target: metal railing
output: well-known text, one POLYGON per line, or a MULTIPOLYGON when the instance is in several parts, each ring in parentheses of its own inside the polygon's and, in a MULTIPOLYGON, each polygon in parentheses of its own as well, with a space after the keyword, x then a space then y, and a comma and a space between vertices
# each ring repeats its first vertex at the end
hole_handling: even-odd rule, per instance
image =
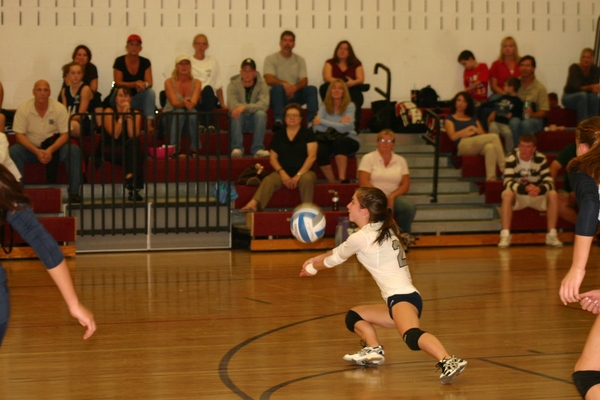
POLYGON ((89 134, 83 134, 77 139, 82 155, 82 203, 67 205, 68 215, 78 216, 77 234, 81 236, 171 233, 225 232, 230 230, 230 216, 231 208, 230 193, 221 193, 224 187, 229 189, 231 181, 231 161, 229 153, 229 133, 223 129, 227 113, 208 113, 192 111, 158 113, 153 132, 148 132, 148 120, 135 113, 98 113, 94 115, 74 114, 89 120, 89 134), (124 132, 116 139, 108 133, 118 131, 117 125, 125 126, 125 122, 136 135, 124 132), (203 123, 209 122, 215 127, 208 129, 203 123), (219 203, 219 198, 225 198, 224 204, 219 203), (187 132, 178 136, 177 132, 187 132))
POLYGON ((441 133, 442 130, 440 117, 434 112, 428 109, 424 111, 425 122, 427 130, 422 136, 427 143, 434 146, 434 167, 432 185, 432 192, 430 198, 430 203, 437 203, 438 192, 439 170, 440 143, 441 133))

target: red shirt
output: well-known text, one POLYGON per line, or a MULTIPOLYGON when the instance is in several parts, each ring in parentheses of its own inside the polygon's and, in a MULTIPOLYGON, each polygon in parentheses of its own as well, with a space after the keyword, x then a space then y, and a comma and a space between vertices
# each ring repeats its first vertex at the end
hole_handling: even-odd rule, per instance
POLYGON ((464 86, 466 88, 474 83, 474 82, 479 81, 480 83, 474 88, 467 92, 478 102, 483 102, 487 101, 488 97, 488 86, 489 74, 487 65, 484 63, 480 63, 473 69, 469 70, 465 69, 463 73, 464 86))
POLYGON ((511 77, 520 77, 520 69, 518 63, 516 64, 513 72, 512 73, 503 61, 496 60, 492 65, 490 69, 489 74, 490 78, 496 78, 498 86, 502 88, 504 86, 505 80, 511 77))

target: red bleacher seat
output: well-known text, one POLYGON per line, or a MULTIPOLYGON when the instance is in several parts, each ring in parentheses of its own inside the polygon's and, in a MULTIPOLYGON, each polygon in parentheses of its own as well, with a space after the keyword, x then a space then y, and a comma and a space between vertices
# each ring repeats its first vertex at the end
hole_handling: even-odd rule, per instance
POLYGON ((575 110, 573 110, 562 108, 550 109, 547 115, 547 125, 552 125, 570 127, 577 127, 578 123, 577 114, 575 110))
POLYGON ((539 151, 543 153, 559 152, 569 144, 575 142, 575 130, 558 130, 556 131, 540 131, 535 134, 537 144, 536 146, 539 151))
MULTIPOLYGON (((334 190, 338 192, 339 198, 339 209, 344 208, 350 201, 354 192, 358 188, 358 184, 339 184, 319 183, 315 185, 313 202, 324 209, 329 209, 332 205, 332 195, 328 190, 334 190)), ((274 193, 267 207, 270 208, 277 208, 292 209, 301 203, 300 195, 298 190, 290 190, 283 188, 274 193)), ((256 187, 241 185, 237 185, 236 190, 239 196, 235 201, 235 208, 240 208, 249 202, 256 191, 256 187)))
MULTIPOLYGON (((292 215, 292 211, 280 212, 274 212, 265 211, 253 213, 253 221, 251 235, 256 238, 260 237, 276 236, 291 237, 290 228, 290 219, 292 215)), ((337 211, 328 211, 323 211, 326 221, 325 235, 330 236, 335 234, 335 230, 340 216, 347 216, 348 214, 347 210, 337 211)))

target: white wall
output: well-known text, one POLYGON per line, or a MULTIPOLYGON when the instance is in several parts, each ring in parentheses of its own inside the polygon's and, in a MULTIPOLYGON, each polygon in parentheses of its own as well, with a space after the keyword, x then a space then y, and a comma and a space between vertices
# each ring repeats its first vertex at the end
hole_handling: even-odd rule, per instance
POLYGON ((509 35, 516 38, 521 55, 530 54, 537 58, 537 77, 548 89, 561 95, 569 65, 578 61, 581 49, 594 46, 600 3, 596 0, 123 0, 1 0, 0 5, 0 77, 5 89, 4 108, 14 108, 30 97, 33 82, 38 79, 47 79, 56 92, 61 85, 61 65, 70 61, 72 51, 77 44, 87 44, 93 51, 93 62, 99 69, 99 91, 105 95, 109 92, 114 58, 123 54, 127 35, 137 32, 143 39, 142 55, 152 60, 155 90, 162 90, 164 80, 171 72, 175 56, 183 52, 193 53, 191 42, 196 33, 206 33, 210 44, 208 52, 219 60, 224 77, 228 78, 238 72, 241 61, 248 56, 254 58, 260 71, 265 56, 278 50, 279 35, 285 28, 296 32, 296 52, 306 58, 309 71, 309 84, 322 84, 321 71, 324 61, 331 56, 337 42, 346 38, 351 42, 366 71, 366 80, 373 88, 366 96, 365 108, 369 101, 382 99, 373 87, 386 88, 386 73, 372 74, 377 61, 391 68, 392 100, 407 100, 411 89, 431 84, 443 98, 450 98, 462 88, 462 67, 455 61, 461 50, 468 49, 474 52, 478 60, 489 65, 498 57, 501 38, 509 35))

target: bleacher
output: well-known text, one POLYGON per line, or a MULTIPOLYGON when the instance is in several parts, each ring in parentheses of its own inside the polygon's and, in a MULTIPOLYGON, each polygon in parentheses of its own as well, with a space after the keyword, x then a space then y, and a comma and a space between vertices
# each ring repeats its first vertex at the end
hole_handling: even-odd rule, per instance
MULTIPOLYGON (((266 210, 258 213, 243 213, 236 212, 251 199, 257 187, 236 185, 238 197, 231 205, 233 235, 248 236, 251 250, 269 250, 327 248, 333 246, 333 236, 338 217, 346 214, 345 207, 357 186, 357 158, 348 158, 348 178, 356 182, 349 184, 328 184, 315 163, 314 169, 318 177, 313 201, 322 208, 327 220, 326 238, 314 244, 303 244, 293 239, 289 229, 289 220, 292 211, 300 202, 298 190, 282 189, 275 193, 266 210), (339 211, 332 211, 331 203, 332 195, 331 190, 340 194, 339 211)), ((218 132, 200 134, 203 147, 198 158, 162 158, 148 157, 144 172, 148 185, 178 185, 184 182, 208 182, 212 184, 230 179, 233 183, 245 168, 260 162, 269 173, 272 169, 267 158, 230 158, 228 137, 226 133, 227 118, 220 117, 218 132)), ((475 182, 489 207, 496 207, 500 204, 501 182, 485 182, 485 168, 482 156, 464 156, 453 158, 463 180, 475 182)), ((122 187, 122 168, 105 161, 97 169, 91 159, 85 167, 84 199, 87 185, 101 183, 122 187)), ((574 130, 537 132, 538 149, 546 154, 550 162, 563 147, 574 139, 574 130)), ((545 232, 545 215, 531 210, 522 210, 515 213, 512 230, 516 232, 545 232)), ((45 166, 38 164, 27 164, 24 182, 28 185, 43 185, 45 181, 45 166)), ((83 140, 80 144, 89 156, 98 144, 100 134, 83 140)), ((442 131, 440 149, 442 154, 451 157, 453 144, 442 131)), ((149 135, 144 137, 144 147, 161 146, 165 141, 149 135)), ((448 242, 424 237, 417 245, 440 245, 448 242)), ((61 227, 55 236, 59 242, 73 242, 76 237, 63 235, 61 227)), ((572 117, 571 113, 561 110, 559 116, 551 115, 556 123, 572 117)), ((67 182, 65 165, 59 167, 59 185, 67 182)), ((252 141, 252 134, 244 134, 244 147, 247 155, 252 141)), ((571 225, 559 220, 559 229, 566 231, 573 230, 571 225)), ((363 110, 362 126, 366 127, 370 110, 363 110)), ((268 131, 265 137, 265 144, 268 149, 273 133, 268 131)), ((71 218, 72 232, 75 228, 75 221, 71 218)), ((367 151, 362 148, 357 157, 367 151)), ((60 214, 60 207, 52 209, 60 214)), ((335 172, 336 166, 332 159, 332 166, 335 172)), ((269 112, 269 124, 273 121, 269 112)), ((512 242, 520 243, 518 238, 512 242)), ((560 179, 556 185, 562 185, 560 179)), ((12 143, 13 137, 9 136, 12 143)))

